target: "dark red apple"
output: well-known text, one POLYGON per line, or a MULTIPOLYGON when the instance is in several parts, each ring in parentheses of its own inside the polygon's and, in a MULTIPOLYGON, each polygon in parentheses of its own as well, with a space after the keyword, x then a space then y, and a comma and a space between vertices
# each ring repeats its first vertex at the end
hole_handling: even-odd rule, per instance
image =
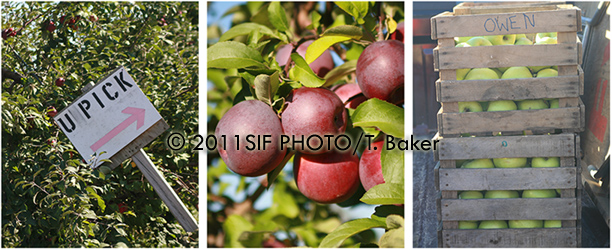
POLYGON ((55 32, 53 31, 57 28, 56 27, 53 21, 49 21, 49 24, 48 24, 46 29, 50 32, 55 32))
POLYGON ((295 145, 294 149, 303 152, 318 154, 334 148, 326 143, 325 135, 338 135, 344 133, 347 125, 348 114, 340 98, 333 92, 327 89, 302 87, 293 90, 286 100, 287 107, 282 114, 282 125, 284 133, 290 137, 301 141, 302 135, 305 141, 303 144, 295 143, 297 144, 289 143, 295 145), (308 137, 316 135, 324 140, 318 140, 315 136, 308 144, 306 141, 308 137))
POLYGON ((247 100, 239 103, 228 110, 226 114, 222 117, 217 125, 215 132, 215 136, 218 142, 217 148, 221 157, 231 171, 244 176, 259 176, 268 173, 281 163, 286 153, 286 148, 280 151, 280 137, 283 132, 280 120, 270 106, 258 100, 247 100), (253 151, 246 148, 254 145, 246 140, 249 135, 255 136, 249 140, 254 142, 255 149, 253 151), (263 136, 272 136, 266 140, 271 142, 265 143, 263 140, 263 136), (238 146, 236 136, 238 136, 238 146), (258 135, 261 140, 257 139, 258 135))
POLYGON ((368 99, 362 94, 361 90, 357 84, 353 83, 347 83, 349 84, 336 85, 332 89, 338 96, 345 105, 346 108, 356 109, 360 104, 368 99))
POLYGON ((61 77, 57 79, 56 80, 55 82, 56 86, 60 87, 64 86, 65 80, 65 79, 61 77))
POLYGON ((360 160, 359 167, 359 175, 361 182, 363 186, 366 191, 375 186, 379 184, 385 183, 382 172, 381 157, 381 153, 383 149, 383 145, 384 141, 378 141, 371 144, 363 153, 360 160))
POLYGON ((94 14, 95 15, 90 15, 89 20, 92 22, 97 22, 98 20, 97 16, 94 14))
POLYGON ((397 40, 403 43, 404 41, 404 22, 399 22, 401 23, 398 23, 396 30, 391 34, 390 38, 393 40, 397 40))
MULTIPOLYGON (((333 59, 329 50, 326 50, 325 52, 309 65, 315 74, 322 78, 330 71, 334 68, 334 64, 333 59)), ((287 62, 290 56, 290 54, 293 48, 289 43, 288 45, 284 45, 279 48, 276 59, 280 66, 284 66, 287 62)), ((308 47, 315 41, 311 40, 303 43, 296 49, 296 52, 304 58, 308 47)))
POLYGON ((342 152, 331 152, 324 154, 316 155, 312 155, 297 153, 294 158, 294 175, 298 189, 308 198, 316 202, 324 204, 337 203, 345 201, 355 193, 359 186, 359 158, 350 151, 342 152))
POLYGON ((374 42, 363 51, 358 60, 356 69, 357 81, 364 95, 368 98, 376 98, 387 101, 394 104, 401 104, 404 100, 404 43, 394 40, 374 42))
POLYGON ((58 113, 56 109, 54 108, 56 107, 51 106, 47 108, 47 115, 50 117, 54 117, 58 113))

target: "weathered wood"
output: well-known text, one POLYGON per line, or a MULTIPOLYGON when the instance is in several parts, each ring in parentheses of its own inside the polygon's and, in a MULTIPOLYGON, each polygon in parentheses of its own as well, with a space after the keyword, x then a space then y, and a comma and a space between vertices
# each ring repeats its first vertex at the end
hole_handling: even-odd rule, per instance
POLYGON ((442 81, 440 80, 436 81, 437 97, 438 102, 481 101, 510 100, 552 98, 577 97, 580 95, 581 78, 578 74, 571 76, 565 76, 545 78, 504 79, 492 80, 482 80, 442 81))
POLYGON ((525 220, 574 220, 577 218, 576 211, 576 199, 570 198, 516 198, 512 199, 442 199, 441 206, 442 219, 450 221, 469 220, 514 220, 518 219, 525 220))
POLYGON ((527 247, 531 248, 542 247, 546 247, 550 248, 557 247, 576 247, 576 240, 577 232, 576 228, 538 228, 536 229, 489 229, 467 230, 443 230, 442 233, 444 247, 462 247, 479 248, 486 247, 493 248, 502 247, 506 248, 511 247, 527 247))
POLYGON ((440 160, 455 160, 466 159, 527 157, 563 157, 575 155, 575 141, 574 134, 558 134, 556 135, 507 136, 483 137, 447 138, 441 138, 439 143, 438 152, 440 160))
POLYGON ((106 165, 112 169, 114 169, 122 163, 126 159, 130 157, 136 153, 142 148, 148 144, 164 132, 169 128, 168 124, 162 119, 161 119, 147 130, 135 140, 131 142, 119 151, 116 154, 109 158, 112 161, 109 163, 105 163, 102 165, 106 165))
POLYGON ((187 232, 193 232, 198 229, 198 225, 195 219, 165 179, 163 175, 157 170, 153 163, 141 148, 137 153, 132 156, 132 159, 142 173, 152 186, 158 195, 163 201, 177 220, 187 232))
POLYGON ((558 66, 571 65, 575 68, 578 63, 578 53, 577 42, 570 44, 548 44, 526 45, 509 45, 487 46, 465 47, 438 47, 434 49, 434 60, 439 62, 435 64, 439 70, 473 68, 490 68, 520 66, 558 66))
POLYGON ((442 13, 432 18, 432 39, 474 36, 531 33, 556 32, 576 32, 581 30, 580 23, 577 22, 580 18, 580 11, 576 8, 566 9, 542 11, 532 11, 491 14, 473 15, 454 15, 451 13, 442 13))
POLYGON ((554 167, 552 168, 517 168, 471 169, 438 169, 438 176, 439 190, 515 190, 540 189, 576 189, 576 167, 554 167))

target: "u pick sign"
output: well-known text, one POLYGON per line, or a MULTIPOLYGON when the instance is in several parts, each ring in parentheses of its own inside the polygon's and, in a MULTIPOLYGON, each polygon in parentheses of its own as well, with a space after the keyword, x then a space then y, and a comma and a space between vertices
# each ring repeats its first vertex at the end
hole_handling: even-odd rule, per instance
POLYGON ((87 163, 93 163, 94 168, 102 165, 101 160, 111 158, 126 146, 133 141, 158 122, 163 119, 133 79, 122 66, 113 72, 77 99, 69 106, 57 114, 54 119, 87 163), (97 157, 92 160, 94 153, 97 157))

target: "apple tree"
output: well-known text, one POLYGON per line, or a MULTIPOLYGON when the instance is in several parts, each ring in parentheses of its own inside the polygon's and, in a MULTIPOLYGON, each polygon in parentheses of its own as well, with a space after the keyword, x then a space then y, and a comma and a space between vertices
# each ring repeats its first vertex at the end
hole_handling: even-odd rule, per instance
POLYGON ((214 3, 209 3, 209 16, 231 16, 231 26, 224 31, 216 22, 207 26, 207 136, 204 140, 207 148, 208 229, 207 242, 208 247, 345 247, 349 246, 404 247, 404 155, 403 151, 386 149, 386 140, 396 140, 404 137, 404 85, 403 2, 248 2, 233 7, 224 13, 217 13, 214 3), (361 206, 365 203, 374 206, 374 212, 348 220, 343 211, 361 206), (384 234, 377 238, 372 228, 383 228, 384 234))
MULTIPOLYGON (((95 83, 118 66, 124 66, 172 129, 192 134, 198 131, 198 2, 18 2, 2 1, 2 8, 2 182, 2 247, 198 247, 197 233, 186 233, 132 162, 128 159, 112 171, 107 167, 93 169, 82 162, 82 157, 51 118, 80 95, 82 87, 90 83, 95 83)), ((198 154, 192 151, 174 152, 166 148, 162 135, 144 149, 194 216, 198 215, 198 154)))

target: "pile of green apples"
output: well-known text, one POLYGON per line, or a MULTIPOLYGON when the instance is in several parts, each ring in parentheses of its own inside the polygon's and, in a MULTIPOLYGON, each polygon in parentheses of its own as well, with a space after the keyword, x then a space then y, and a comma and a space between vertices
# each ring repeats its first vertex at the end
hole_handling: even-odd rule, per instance
MULTIPOLYGON (((517 168, 532 167, 536 168, 547 167, 560 167, 560 159, 557 157, 536 157, 534 158, 507 158, 485 159, 466 160, 462 161, 456 161, 460 168, 517 168)), ((561 220, 488 220, 486 221, 459 221, 459 229, 488 229, 511 228, 546 228, 561 227, 561 220)), ((464 191, 459 194, 459 199, 482 199, 511 198, 553 198, 557 197, 561 190, 547 189, 536 189, 534 190, 489 190, 484 192, 480 191, 464 191)))
MULTIPOLYGON (((457 80, 480 80, 501 79, 535 78, 554 77, 558 76, 557 66, 518 66, 516 67, 460 69, 456 70, 457 80)), ((557 35, 555 31, 551 33, 519 34, 488 36, 466 37, 455 37, 456 47, 467 47, 484 46, 507 45, 557 44, 557 35)), ((545 98, 547 99, 525 100, 500 100, 488 102, 478 102, 474 101, 466 102, 459 102, 459 112, 505 111, 510 110, 521 110, 536 109, 559 108, 559 100, 554 98, 545 98)))

